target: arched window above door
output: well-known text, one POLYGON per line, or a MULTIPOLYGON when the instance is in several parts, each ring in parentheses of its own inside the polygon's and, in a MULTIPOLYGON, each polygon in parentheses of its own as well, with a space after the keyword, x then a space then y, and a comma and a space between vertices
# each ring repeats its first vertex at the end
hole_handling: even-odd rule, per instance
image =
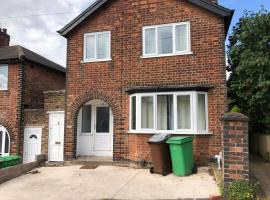
POLYGON ((0 125, 0 156, 8 156, 10 153, 10 137, 8 132, 6 128, 0 125))

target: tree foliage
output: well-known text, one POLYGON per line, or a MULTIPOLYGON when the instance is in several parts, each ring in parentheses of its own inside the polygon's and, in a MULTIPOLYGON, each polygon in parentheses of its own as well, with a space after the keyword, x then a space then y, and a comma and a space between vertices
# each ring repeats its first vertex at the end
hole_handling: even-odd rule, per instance
POLYGON ((233 29, 232 35, 229 37, 228 54, 228 65, 227 70, 231 73, 228 82, 228 93, 232 107, 236 104, 240 109, 240 110, 250 118, 250 126, 252 131, 263 132, 270 131, 270 13, 266 10, 263 7, 258 13, 244 11, 244 15, 233 29))

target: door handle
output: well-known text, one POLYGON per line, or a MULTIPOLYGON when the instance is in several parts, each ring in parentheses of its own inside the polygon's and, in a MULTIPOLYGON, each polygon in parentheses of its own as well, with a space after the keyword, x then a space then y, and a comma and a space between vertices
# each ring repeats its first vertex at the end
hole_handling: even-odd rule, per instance
POLYGON ((55 142, 55 144, 62 144, 60 143, 62 142, 59 141, 55 142))

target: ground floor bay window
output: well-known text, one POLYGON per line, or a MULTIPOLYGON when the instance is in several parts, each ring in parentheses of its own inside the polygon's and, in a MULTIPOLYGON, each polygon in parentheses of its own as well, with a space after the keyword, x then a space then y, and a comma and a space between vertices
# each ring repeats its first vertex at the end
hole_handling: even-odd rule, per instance
POLYGON ((208 133, 208 96, 206 92, 197 92, 194 91, 190 92, 181 92, 159 93, 142 93, 134 94, 130 96, 130 132, 153 133, 162 132, 180 134, 204 134, 208 133))
POLYGON ((8 131, 4 127, 0 125, 0 157, 3 156, 8 156, 10 152, 10 139, 8 131))

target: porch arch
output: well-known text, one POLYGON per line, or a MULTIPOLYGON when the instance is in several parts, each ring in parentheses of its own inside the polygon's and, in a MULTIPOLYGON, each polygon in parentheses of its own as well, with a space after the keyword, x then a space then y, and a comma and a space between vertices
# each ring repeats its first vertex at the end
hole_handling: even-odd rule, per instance
POLYGON ((4 126, 0 125, 0 157, 3 156, 8 156, 10 153, 10 145, 11 147, 10 143, 11 143, 10 139, 10 135, 8 131, 4 126))
POLYGON ((77 147, 77 120, 79 112, 82 106, 88 102, 94 100, 101 100, 107 103, 111 109, 113 114, 113 131, 115 134, 121 125, 121 107, 119 103, 118 103, 113 95, 99 90, 92 90, 83 93, 75 99, 69 108, 67 115, 69 115, 66 117, 71 119, 71 120, 73 140, 73 157, 76 157, 77 147))

